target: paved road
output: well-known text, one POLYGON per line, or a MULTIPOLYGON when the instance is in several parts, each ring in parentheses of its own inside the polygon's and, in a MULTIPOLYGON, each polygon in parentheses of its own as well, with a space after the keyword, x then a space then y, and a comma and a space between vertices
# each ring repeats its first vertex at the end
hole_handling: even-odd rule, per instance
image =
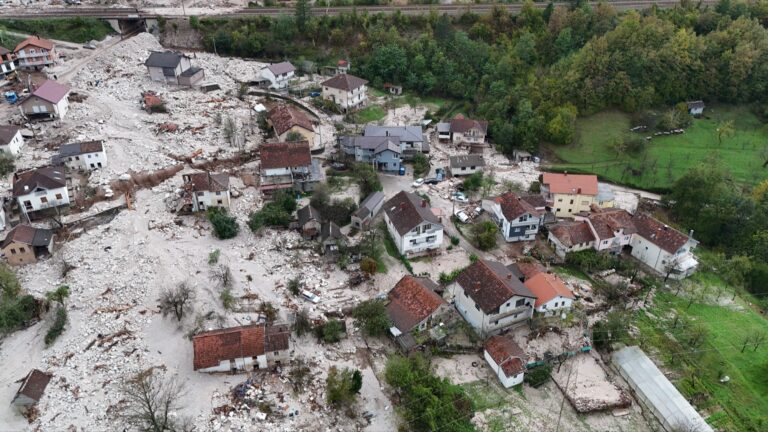
MULTIPOLYGON (((143 9, 112 7, 99 8, 74 6, 63 8, 4 8, 0 14, 3 18, 26 19, 78 17, 87 17, 111 19, 129 19, 152 18, 160 16, 167 18, 180 18, 193 15, 202 15, 225 18, 240 18, 256 16, 276 16, 294 13, 292 8, 263 8, 231 9, 191 8, 183 11, 178 8, 149 8, 143 9)), ((480 14, 488 14, 496 7, 502 7, 513 13, 517 13, 523 8, 522 4, 489 4, 438 5, 372 6, 312 8, 312 13, 317 16, 334 15, 355 11, 359 13, 391 13, 398 12, 408 15, 419 15, 428 14, 434 11, 441 14, 458 15, 468 12, 480 14)), ((655 5, 659 7, 669 8, 679 6, 679 0, 621 0, 608 2, 618 10, 645 9, 655 5)), ((714 5, 718 0, 701 0, 701 5, 714 5)), ((546 8, 548 3, 534 3, 534 7, 541 9, 546 8)), ((555 2, 555 6, 569 6, 568 2, 555 2)), ((589 4, 598 5, 597 1, 589 4)))

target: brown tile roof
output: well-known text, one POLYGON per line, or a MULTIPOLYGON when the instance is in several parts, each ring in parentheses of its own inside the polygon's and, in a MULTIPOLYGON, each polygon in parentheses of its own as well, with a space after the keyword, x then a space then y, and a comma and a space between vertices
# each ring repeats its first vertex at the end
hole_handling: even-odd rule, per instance
POLYGON ((54 45, 52 41, 46 39, 42 39, 37 36, 30 36, 19 43, 14 50, 14 52, 17 52, 26 46, 29 45, 42 48, 49 50, 53 49, 54 45))
POLYGON ((216 366, 222 361, 246 357, 256 357, 265 354, 265 325, 251 325, 204 332, 197 335, 192 338, 194 357, 193 364, 194 370, 216 366))
POLYGON ((542 176, 542 184, 548 186, 551 193, 566 194, 597 195, 598 191, 598 181, 597 176, 593 175, 559 174, 561 173, 544 173, 542 176))
POLYGON ((626 234, 631 234, 637 231, 633 221, 633 216, 625 210, 617 209, 601 209, 597 212, 590 213, 588 218, 599 239, 609 239, 615 237, 615 232, 621 230, 626 234))
POLYGON ((552 225, 549 229, 550 233, 558 239, 564 246, 569 247, 579 244, 593 242, 595 238, 591 231, 587 222, 579 222, 563 221, 552 225))
POLYGON ((275 75, 279 75, 293 71, 297 70, 294 65, 287 61, 278 63, 272 64, 266 67, 275 75))
POLYGON ((547 205, 546 199, 542 195, 538 194, 527 194, 529 195, 524 195, 519 198, 532 206, 537 209, 546 207, 547 205))
POLYGON ((532 261, 528 262, 520 261, 514 264, 522 275, 526 279, 530 278, 542 272, 546 272, 546 268, 542 264, 537 261, 532 261))
POLYGON ((272 325, 266 327, 265 336, 265 348, 266 352, 283 351, 289 349, 290 329, 287 325, 272 325))
POLYGON ((24 379, 14 398, 14 402, 19 395, 25 396, 37 402, 39 401, 53 375, 41 371, 37 369, 32 369, 24 379))
POLYGON ((54 189, 66 186, 66 179, 64 173, 60 170, 53 167, 45 167, 43 168, 35 169, 22 172, 18 172, 14 174, 13 183, 13 193, 14 197, 29 194, 38 188, 47 189, 54 189))
POLYGON ((538 217, 541 213, 527 202, 523 200, 516 194, 512 192, 508 192, 498 197, 494 198, 494 201, 500 205, 503 214, 507 221, 512 221, 525 214, 530 214, 538 217))
POLYGON ((364 79, 352 75, 346 74, 339 74, 323 82, 321 85, 346 91, 351 91, 360 87, 361 87, 369 82, 364 79))
POLYGON ((8 49, 2 46, 0 46, 0 56, 4 56, 10 53, 12 52, 8 49))
POLYGON ((463 270, 456 279, 457 283, 462 287, 467 295, 487 314, 493 313, 504 303, 514 296, 534 298, 533 294, 520 282, 518 278, 501 263, 481 259, 463 270))
POLYGON ((2 125, 0 128, 0 145, 5 145, 10 144, 11 141, 16 135, 20 129, 16 126, 12 125, 2 125))
POLYGON ((476 128, 485 133, 487 132, 488 122, 480 120, 468 119, 459 114, 453 118, 450 122, 450 126, 451 132, 463 133, 473 128, 476 128))
POLYGON ((201 173, 194 173, 188 174, 189 178, 189 183, 192 187, 192 191, 196 191, 221 192, 229 190, 229 175, 225 173, 217 173, 203 172, 201 173))
POLYGON ((387 306, 387 313, 394 324, 402 333, 407 333, 446 303, 442 298, 433 291, 434 283, 427 278, 415 277, 407 275, 402 278, 388 294, 389 302, 387 306))
POLYGON ((51 230, 35 228, 28 225, 24 225, 20 224, 15 227, 7 234, 0 247, 4 249, 13 242, 25 244, 33 246, 47 246, 50 242, 54 232, 51 230))
POLYGON ((309 144, 305 141, 300 142, 267 143, 260 146, 261 167, 263 169, 295 167, 306 166, 311 165, 311 157, 309 144))
POLYGON ((267 115, 270 122, 274 128, 277 135, 281 135, 296 125, 309 131, 314 131, 313 126, 308 116, 301 110, 291 105, 280 104, 268 111, 267 115))
POLYGON ((68 86, 64 85, 52 80, 46 80, 42 85, 32 92, 31 96, 35 96, 39 98, 54 104, 57 103, 67 96, 70 90, 68 86))
POLYGON ((525 365, 527 362, 527 356, 520 346, 515 343, 511 337, 495 335, 489 338, 485 343, 485 349, 498 366, 503 370, 504 374, 508 377, 514 376, 525 371, 525 365))
POLYGON ((428 222, 442 226, 437 218, 431 210, 431 206, 422 198, 414 193, 410 193, 405 191, 401 191, 384 203, 385 212, 397 231, 401 236, 414 228, 423 222, 428 222))
POLYGON ((634 216, 633 221, 639 235, 648 241, 658 246, 662 249, 670 253, 674 254, 689 241, 689 237, 681 232, 664 224, 656 219, 644 213, 639 213, 634 216))
POLYGON ((103 145, 103 141, 99 140, 92 141, 66 144, 59 147, 58 156, 60 158, 85 154, 102 152, 104 150, 103 145))
POLYGON ((297 211, 297 215, 299 226, 303 228, 306 223, 312 220, 320 222, 322 218, 318 210, 310 205, 306 205, 297 211))
POLYGON ((572 299, 574 298, 572 293, 560 278, 554 274, 541 272, 524 281, 524 285, 537 297, 534 307, 538 307, 559 296, 572 299))

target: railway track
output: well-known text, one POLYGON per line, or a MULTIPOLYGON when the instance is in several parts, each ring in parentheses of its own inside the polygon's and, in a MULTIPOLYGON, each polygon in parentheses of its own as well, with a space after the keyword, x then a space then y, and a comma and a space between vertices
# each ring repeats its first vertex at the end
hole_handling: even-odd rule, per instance
MULTIPOLYGON (((335 15, 352 12, 373 14, 378 13, 391 13, 398 12, 412 15, 427 14, 433 11, 453 15, 469 12, 484 14, 490 13, 496 5, 502 7, 513 13, 519 12, 524 4, 488 4, 416 5, 394 6, 325 7, 316 7, 311 10, 314 16, 335 15)), ((139 19, 154 18, 161 16, 168 18, 183 18, 183 15, 163 13, 161 9, 153 10, 143 10, 132 8, 104 8, 71 7, 67 8, 49 8, 34 12, 26 10, 4 11, 0 14, 0 18, 26 19, 84 17, 110 19, 139 19)), ((224 11, 220 13, 206 14, 207 17, 231 18, 239 18, 255 16, 276 16, 294 13, 292 8, 249 8, 233 11, 224 11)), ((619 10, 643 9, 653 6, 668 8, 679 5, 679 0, 620 0, 607 2, 619 10)), ((700 0, 702 5, 715 5, 717 0, 700 0)), ((536 8, 546 8, 548 3, 533 3, 536 8)), ((569 6, 567 2, 554 2, 555 6, 569 6)), ((597 1, 590 4, 596 5, 597 1)))

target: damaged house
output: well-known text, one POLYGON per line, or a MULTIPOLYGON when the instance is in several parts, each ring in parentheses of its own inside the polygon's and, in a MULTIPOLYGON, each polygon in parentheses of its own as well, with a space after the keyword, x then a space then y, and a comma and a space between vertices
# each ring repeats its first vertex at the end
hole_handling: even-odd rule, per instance
POLYGON ((260 77, 270 82, 269 87, 271 89, 283 89, 288 87, 290 81, 295 75, 296 68, 289 61, 272 64, 262 69, 260 77))
POLYGON ((377 191, 370 194, 360 205, 357 211, 352 215, 351 220, 352 226, 356 228, 361 229, 368 226, 373 218, 378 214, 384 202, 385 195, 381 191, 377 191))
POLYGON ((260 176, 260 187, 263 193, 270 193, 275 190, 290 189, 300 192, 308 192, 314 190, 314 185, 323 180, 323 173, 319 163, 311 158, 310 148, 308 142, 282 142, 278 143, 267 143, 260 146, 261 169, 260 176))
POLYGON ((177 210, 179 212, 194 212, 205 211, 211 207, 221 207, 229 209, 231 196, 230 189, 229 175, 225 173, 195 172, 182 173, 183 185, 182 199, 177 210))
POLYGON ((32 213, 52 208, 70 205, 70 199, 67 187, 67 181, 64 173, 61 169, 53 167, 44 167, 15 173, 13 179, 13 196, 18 202, 19 207, 24 214, 28 216, 32 213))
POLYGON ((303 238, 311 240, 316 238, 320 233, 322 221, 320 213, 310 205, 300 208, 297 212, 297 226, 303 238))
POLYGON ((192 86, 201 81, 204 77, 204 72, 202 68, 191 66, 191 58, 183 53, 168 51, 162 52, 156 51, 151 53, 145 62, 151 80, 170 84, 192 86))
POLYGON ((52 165, 65 165, 69 170, 82 171, 89 171, 106 166, 107 158, 103 142, 104 141, 98 140, 62 145, 59 149, 59 153, 52 158, 52 165))
POLYGON ((17 266, 37 262, 39 258, 51 255, 53 248, 54 236, 52 230, 36 228, 28 225, 19 224, 10 230, 3 241, 0 249, 5 257, 9 264, 17 266))
POLYGON ((37 369, 32 369, 22 381, 22 383, 11 402, 11 405, 22 411, 24 411, 37 404, 43 396, 44 392, 52 377, 52 375, 41 371, 37 369))
POLYGON ((393 325, 390 331, 394 337, 413 332, 422 332, 441 322, 443 317, 452 309, 449 304, 435 292, 439 288, 437 284, 428 278, 405 275, 388 294, 387 314, 393 325))
POLYGON ((69 105, 68 97, 70 93, 69 87, 52 80, 47 80, 35 90, 26 98, 20 102, 20 111, 25 118, 32 120, 44 120, 61 119, 66 115, 69 105))
POLYGON ((338 225, 331 221, 322 222, 320 233, 320 239, 322 247, 322 252, 323 254, 332 256, 339 253, 342 247, 346 246, 347 241, 346 236, 343 235, 338 225))
POLYGON ((9 154, 15 156, 19 154, 24 143, 20 128, 13 125, 2 125, 0 128, 0 152, 9 154))
POLYGON ((496 335, 491 337, 485 342, 484 349, 484 357, 493 372, 497 377, 505 388, 509 388, 522 383, 524 378, 524 373, 526 368, 527 356, 523 350, 518 344, 514 342, 510 336, 502 336, 496 335))
POLYGON ((314 126, 305 112, 291 105, 281 104, 273 108, 267 112, 267 123, 271 125, 278 140, 282 142, 288 141, 289 135, 299 135, 312 146, 314 144, 315 138, 314 126))
POLYGON ((212 373, 219 372, 229 372, 233 373, 263 369, 287 363, 289 356, 289 345, 290 331, 287 325, 271 325, 257 324, 203 332, 196 335, 192 338, 194 356, 193 361, 193 367, 195 371, 212 373))

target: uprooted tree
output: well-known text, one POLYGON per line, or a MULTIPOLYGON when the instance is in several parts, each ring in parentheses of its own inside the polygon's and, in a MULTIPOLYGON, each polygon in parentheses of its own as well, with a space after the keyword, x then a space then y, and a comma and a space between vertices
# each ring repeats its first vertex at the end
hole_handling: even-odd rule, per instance
POLYGON ((173 314, 177 319, 177 321, 181 321, 184 315, 192 310, 192 304, 195 297, 195 293, 191 286, 185 282, 181 282, 173 288, 166 289, 162 292, 159 300, 160 304, 160 309, 163 315, 173 314))

